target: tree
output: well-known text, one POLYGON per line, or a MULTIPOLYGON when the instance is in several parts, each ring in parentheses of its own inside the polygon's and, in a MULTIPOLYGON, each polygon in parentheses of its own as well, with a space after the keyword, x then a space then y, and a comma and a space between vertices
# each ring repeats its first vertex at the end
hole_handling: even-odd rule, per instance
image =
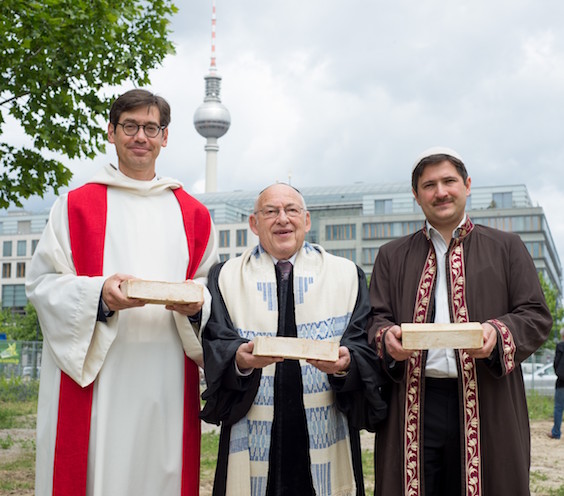
POLYGON ((553 347, 555 340, 560 340, 560 330, 564 324, 563 322, 564 318, 564 308, 558 291, 550 282, 546 280, 542 273, 539 273, 539 277, 542 289, 549 309, 553 319, 553 326, 546 344, 551 344, 551 347, 553 347))
POLYGON ((42 341, 43 339, 39 325, 36 310, 29 302, 26 306, 24 314, 14 313, 8 308, 3 309, 0 313, 0 332, 5 333, 8 340, 29 341, 42 341))
POLYGON ((149 71, 162 62, 166 55, 175 51, 169 39, 169 16, 178 11, 170 0, 0 0, 0 157, 0 209, 12 205, 21 206, 21 200, 36 194, 43 196, 49 187, 56 193, 71 180, 72 174, 60 161, 43 157, 42 152, 49 151, 72 158, 91 158, 105 150, 105 130, 101 123, 107 121, 107 112, 115 95, 104 95, 104 89, 130 81, 139 86, 149 83, 149 71), (16 119, 31 140, 31 145, 18 146, 2 141, 8 113, 16 119))

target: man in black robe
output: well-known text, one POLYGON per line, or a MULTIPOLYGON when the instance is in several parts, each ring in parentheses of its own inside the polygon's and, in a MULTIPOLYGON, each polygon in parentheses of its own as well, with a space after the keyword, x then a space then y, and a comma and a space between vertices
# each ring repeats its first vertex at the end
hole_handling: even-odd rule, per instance
POLYGON ((381 380, 379 359, 368 345, 365 326, 369 310, 367 285, 363 272, 352 262, 326 253, 321 247, 303 242, 310 227, 310 218, 300 193, 289 185, 275 184, 260 193, 249 221, 251 229, 259 238, 259 245, 246 251, 243 255, 213 268, 207 280, 212 297, 212 314, 202 335, 207 389, 202 396, 206 402, 201 416, 205 421, 221 425, 220 446, 213 495, 235 494, 306 496, 315 495, 364 495, 359 429, 373 429, 384 416, 386 408, 379 395, 381 380), (340 343, 337 361, 313 360, 295 360, 253 355, 255 336, 297 337, 340 343))
POLYGON ((529 496, 530 439, 527 406, 520 364, 547 339, 552 322, 532 259, 518 235, 473 224, 465 212, 466 199, 470 192, 470 179, 460 156, 454 150, 436 147, 423 153, 416 161, 412 173, 413 192, 426 217, 425 227, 412 235, 395 240, 381 247, 375 262, 370 287, 372 311, 368 332, 390 378, 388 418, 380 425, 376 443, 376 496, 446 496, 529 496), (401 323, 419 323, 479 322, 483 330, 483 348, 456 350, 451 349, 407 350, 402 347, 401 323))

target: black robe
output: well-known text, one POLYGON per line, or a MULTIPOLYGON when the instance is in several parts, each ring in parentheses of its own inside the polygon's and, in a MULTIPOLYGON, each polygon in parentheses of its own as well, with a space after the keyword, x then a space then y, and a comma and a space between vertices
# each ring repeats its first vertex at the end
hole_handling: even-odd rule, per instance
MULTIPOLYGON (((212 296, 212 312, 202 336, 207 389, 202 396, 206 403, 200 417, 207 422, 221 425, 220 443, 213 494, 217 496, 225 494, 231 426, 247 414, 257 393, 262 370, 255 370, 248 376, 239 376, 235 370, 235 355, 239 346, 248 340, 241 337, 234 328, 218 286, 218 280, 222 264, 209 271, 208 286, 212 296)), ((351 364, 348 374, 343 378, 330 375, 329 380, 336 393, 338 406, 348 417, 353 465, 358 495, 364 495, 359 430, 365 429, 373 431, 386 414, 386 406, 380 397, 380 387, 383 383, 380 362, 375 353, 368 345, 365 326, 369 312, 368 291, 364 273, 357 267, 359 289, 356 304, 348 326, 339 344, 348 348, 351 355, 351 364)), ((293 437, 294 432, 286 432, 287 437, 293 437)), ((272 443, 281 441, 278 437, 272 443)))

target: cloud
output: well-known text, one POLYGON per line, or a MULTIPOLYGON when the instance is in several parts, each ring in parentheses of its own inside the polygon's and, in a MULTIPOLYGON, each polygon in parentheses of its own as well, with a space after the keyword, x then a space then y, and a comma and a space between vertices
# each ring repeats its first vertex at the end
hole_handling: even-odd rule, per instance
MULTIPOLYGON (((231 1, 217 0, 217 65, 222 78, 222 101, 231 113, 232 123, 229 132, 219 140, 218 185, 221 190, 258 189, 276 180, 291 178, 296 187, 325 186, 358 182, 408 182, 412 160, 422 150, 437 144, 453 147, 465 158, 475 185, 526 184, 534 201, 543 206, 560 254, 564 254, 564 218, 559 214, 564 200, 564 175, 561 171, 564 158, 564 31, 560 25, 564 15, 564 1, 546 0, 540 5, 532 0, 463 0, 451 3, 440 0, 380 2, 365 0, 287 0, 283 2, 231 1)), ((154 69, 151 88, 171 102, 172 114, 168 147, 162 151, 158 164, 160 173, 178 177, 190 191, 202 191, 205 169, 204 139, 193 129, 192 116, 204 97, 204 79, 210 63, 211 2, 182 2, 172 25, 177 54, 167 58, 161 68, 154 69)), ((90 162, 71 162, 77 184, 106 160, 116 160, 110 149, 107 155, 90 162)))

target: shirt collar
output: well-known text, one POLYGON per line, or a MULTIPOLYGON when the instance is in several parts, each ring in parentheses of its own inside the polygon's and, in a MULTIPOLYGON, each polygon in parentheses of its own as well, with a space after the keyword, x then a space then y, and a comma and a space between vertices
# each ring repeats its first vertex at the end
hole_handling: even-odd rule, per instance
MULTIPOLYGON (((467 214, 465 213, 462 220, 457 226, 455 230, 453 230, 451 238, 458 238, 460 234, 461 229, 465 224, 467 220, 467 214)), ((437 236, 442 237, 438 230, 431 225, 427 219, 426 222, 426 228, 430 238, 437 236)))

